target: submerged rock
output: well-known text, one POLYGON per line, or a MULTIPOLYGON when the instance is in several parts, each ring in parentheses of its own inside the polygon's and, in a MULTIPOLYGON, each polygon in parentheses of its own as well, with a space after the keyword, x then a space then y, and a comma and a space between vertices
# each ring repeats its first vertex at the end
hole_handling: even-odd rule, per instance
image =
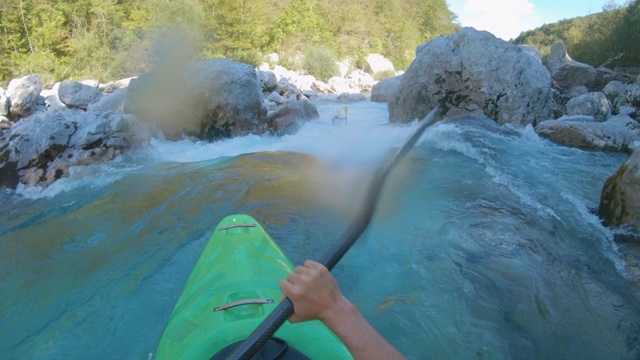
POLYGON ((500 124, 511 123, 523 125, 531 124, 540 119, 548 119, 552 117, 553 101, 549 72, 540 62, 517 46, 499 39, 487 32, 466 28, 456 34, 440 37, 418 47, 415 59, 404 75, 394 98, 389 103, 390 121, 404 123, 423 117, 438 104, 441 108, 443 116, 470 114, 486 116, 496 120, 500 124))
POLYGON ((636 233, 640 233, 640 150, 636 150, 628 160, 620 167, 616 173, 607 180, 603 188, 600 199, 599 215, 604 225, 612 227, 626 227, 636 233))

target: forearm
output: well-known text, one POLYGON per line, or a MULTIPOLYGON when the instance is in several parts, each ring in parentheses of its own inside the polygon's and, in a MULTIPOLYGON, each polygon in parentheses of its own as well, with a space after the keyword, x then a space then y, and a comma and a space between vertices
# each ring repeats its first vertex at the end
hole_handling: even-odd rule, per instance
POLYGON ((331 314, 320 320, 340 338, 347 347, 351 354, 356 360, 365 359, 382 359, 386 360, 405 359, 405 357, 394 347, 389 343, 370 325, 358 311, 346 298, 342 297, 339 303, 331 314))

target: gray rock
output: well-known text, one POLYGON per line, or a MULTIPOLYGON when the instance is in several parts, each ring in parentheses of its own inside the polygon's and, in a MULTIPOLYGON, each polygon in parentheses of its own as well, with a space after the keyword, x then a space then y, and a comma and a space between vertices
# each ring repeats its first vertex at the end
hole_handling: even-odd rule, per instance
POLYGON ((8 118, 9 117, 3 116, 5 115, 0 115, 0 130, 6 130, 11 128, 12 124, 8 118))
POLYGON ((305 91, 304 91, 302 95, 303 95, 308 99, 313 99, 318 97, 318 92, 314 90, 307 90, 305 91))
POLYGON ((131 78, 126 78, 104 84, 104 85, 100 84, 99 89, 104 93, 111 93, 118 89, 128 88, 130 81, 134 79, 137 77, 129 77, 131 78))
POLYGON ((608 83, 603 90, 603 92, 607 97, 610 101, 615 101, 615 100, 620 94, 624 93, 627 87, 628 86, 619 81, 614 80, 608 83))
POLYGON ((531 124, 538 120, 551 118, 554 106, 549 73, 545 67, 517 46, 499 39, 486 31, 478 31, 472 28, 464 28, 461 32, 437 38, 417 48, 416 57, 404 75, 398 90, 389 105, 390 121, 404 123, 423 117, 438 104, 441 108, 443 116, 450 116, 468 114, 483 115, 494 119, 500 124, 510 123, 524 125, 531 124))
POLYGON ((568 54, 563 43, 557 43, 551 47, 550 54, 548 55, 546 64, 553 79, 559 88, 566 89, 572 85, 583 85, 588 86, 594 82, 597 76, 597 70, 593 67, 587 64, 581 63, 573 60, 568 54))
POLYGON ((297 100, 295 101, 289 101, 269 113, 263 125, 265 130, 277 135, 293 134, 306 122, 318 118, 319 116, 316 106, 311 103, 307 100, 297 100))
POLYGON ((289 80, 291 84, 292 84, 298 88, 300 92, 313 89, 313 84, 317 81, 315 77, 311 75, 296 75, 289 80))
MULTIPOLYGON (((350 88, 355 89, 360 92, 366 92, 370 91, 375 82, 372 76, 363 71, 359 69, 356 69, 349 74, 346 78, 346 80, 350 88)), ((351 92, 350 90, 346 92, 351 92)))
POLYGON ((115 112, 124 112, 124 106, 126 101, 127 93, 127 87, 116 89, 111 93, 101 97, 97 102, 92 103, 88 105, 87 111, 96 112, 110 111, 115 112))
POLYGON ((0 88, 0 116, 3 116, 8 117, 10 112, 10 104, 11 106, 10 99, 6 95, 3 90, 4 89, 0 88))
POLYGON ((125 111, 133 114, 142 121, 153 123, 169 138, 176 139, 185 134, 208 140, 215 140, 257 132, 259 120, 266 114, 266 109, 263 105, 263 97, 255 69, 249 65, 227 59, 210 59, 193 62, 177 67, 144 74, 131 82, 128 89, 125 111))
POLYGON ((290 98, 297 99, 301 94, 300 89, 295 85, 291 83, 285 78, 281 78, 278 82, 275 91, 286 98, 290 98))
POLYGON ((391 77, 380 81, 372 87, 371 98, 371 102, 388 102, 394 97, 397 90, 402 80, 402 75, 391 77))
POLYGON ((589 150, 620 152, 627 152, 634 147, 634 143, 640 140, 640 124, 628 116, 617 115, 604 122, 581 121, 576 121, 571 117, 562 119, 544 121, 535 126, 535 130, 539 136, 550 140, 558 144, 566 146, 589 150))
POLYGON ((334 90, 327 83, 317 80, 311 84, 311 90, 316 92, 320 94, 333 94, 334 90))
POLYGON ((612 108, 605 94, 600 92, 592 92, 573 98, 568 101, 566 106, 568 115, 590 115, 594 117, 595 121, 601 122, 611 117, 612 108))
POLYGON ((640 109, 640 84, 632 84, 627 86, 625 90, 616 98, 615 103, 615 108, 619 109, 624 106, 628 106, 632 107, 636 109, 640 109))
POLYGON ((275 90, 278 83, 275 74, 271 71, 257 71, 258 77, 260 81, 261 87, 263 92, 268 93, 269 93, 275 90))
POLYGON ((636 149, 633 153, 631 157, 620 167, 616 173, 607 180, 601 193, 599 209, 599 215, 604 225, 611 227, 624 227, 633 231, 636 233, 640 232, 640 149, 636 149))
POLYGON ((73 81, 66 80, 60 83, 58 91, 58 97, 63 104, 70 108, 74 108, 87 109, 89 105, 99 100, 102 96, 100 90, 96 87, 73 81))
POLYGON ((100 86, 100 82, 97 80, 92 79, 88 79, 80 82, 81 83, 84 85, 91 86, 89 87, 99 88, 100 86))
POLYGON ((588 93, 589 91, 587 87, 583 85, 571 85, 566 88, 566 97, 571 98, 580 96, 588 93))
POLYGON ((345 92, 354 92, 358 90, 352 88, 351 87, 347 81, 347 80, 341 77, 333 77, 328 80, 327 84, 331 88, 332 92, 333 93, 337 94, 345 92))
POLYGON ((539 50, 535 46, 524 44, 520 44, 522 45, 518 45, 523 52, 533 57, 537 62, 542 63, 542 57, 539 50))
POLYGON ((60 83, 58 82, 49 90, 42 90, 41 94, 45 99, 45 108, 49 111, 61 111, 69 109, 59 98, 58 94, 60 83))
POLYGON ((37 108, 38 99, 42 90, 42 80, 39 75, 29 75, 18 79, 14 79, 10 81, 6 94, 9 98, 11 102, 10 113, 10 117, 17 119, 28 115, 36 110, 37 108))
POLYGON ((149 131, 140 125, 133 116, 121 113, 106 112, 101 114, 67 111, 54 113, 50 112, 18 121, 9 131, 5 132, 4 137, 0 143, 0 157, 3 161, 0 165, 0 186, 14 188, 20 183, 28 185, 38 185, 45 186, 68 175, 69 166, 86 165, 110 160, 126 149, 146 143, 149 138, 149 131))
POLYGON ((637 114, 638 110, 635 108, 631 106, 628 106, 624 105, 619 107, 618 112, 619 115, 626 115, 630 117, 634 117, 638 115, 637 114))
POLYGON ((274 103, 279 105, 284 103, 286 100, 284 97, 277 92, 276 91, 272 91, 266 98, 266 100, 267 100, 274 103))
POLYGON ((395 72, 395 69, 393 63, 380 54, 370 54, 365 57, 365 64, 366 62, 365 70, 372 75, 377 73, 384 72, 395 72))

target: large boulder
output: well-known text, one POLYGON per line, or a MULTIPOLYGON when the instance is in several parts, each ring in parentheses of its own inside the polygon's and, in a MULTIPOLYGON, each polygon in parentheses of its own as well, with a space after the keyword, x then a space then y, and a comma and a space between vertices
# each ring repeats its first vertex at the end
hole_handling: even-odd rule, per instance
MULTIPOLYGON (((360 69, 356 69, 349 74, 346 78, 347 83, 348 83, 350 88, 355 89, 361 92, 366 92, 370 91, 375 82, 372 76, 360 69)), ((349 90, 345 92, 350 92, 349 90)))
POLYGON ((388 72, 395 72, 395 69, 393 63, 380 54, 370 54, 365 57, 365 62, 366 64, 365 69, 369 73, 373 75, 377 73, 388 72))
POLYGON ((359 91, 356 89, 351 87, 350 85, 345 78, 339 77, 333 77, 328 80, 327 84, 331 89, 333 93, 355 92, 359 91))
POLYGON ((640 140, 640 124, 628 116, 621 115, 615 116, 604 122, 596 122, 592 116, 582 115, 578 116, 563 117, 556 120, 543 121, 536 125, 535 130, 538 135, 561 145, 589 150, 620 152, 627 152, 634 147, 634 143, 640 140))
POLYGON ((567 115, 571 116, 576 115, 590 115, 594 117, 595 121, 601 122, 611 117, 612 109, 611 105, 605 94, 601 92, 592 92, 572 98, 566 103, 567 115))
POLYGON ((63 177, 67 177, 71 166, 99 163, 112 159, 126 149, 146 143, 149 138, 149 132, 138 123, 132 115, 122 113, 106 112, 99 114, 68 111, 64 112, 50 112, 33 116, 28 120, 24 119, 19 121, 9 130, 0 135, 0 186, 14 188, 19 184, 45 186, 63 177))
POLYGON ((29 115, 37 109, 39 97, 42 90, 42 80, 39 75, 30 75, 17 79, 10 80, 6 93, 11 102, 10 115, 14 120, 29 115))
MULTIPOLYGON (((640 149, 637 149, 632 155, 618 170, 616 173, 607 180, 603 188, 600 199, 599 215, 604 225, 612 227, 625 227, 636 233, 640 233, 640 149)), ((631 238, 640 238, 637 236, 631 238)))
POLYGON ((98 101, 102 96, 102 94, 98 87, 91 83, 86 84, 74 81, 66 80, 61 82, 58 89, 58 97, 63 104, 70 108, 74 108, 87 109, 89 105, 98 101))
POLYGON ((522 45, 518 45, 522 51, 533 57, 537 62, 542 63, 542 57, 540 52, 537 47, 533 46, 534 45, 520 44, 522 45))
POLYGON ((597 71, 593 66, 575 61, 569 55, 563 43, 557 43, 551 47, 550 52, 546 60, 546 64, 553 79, 558 87, 562 89, 567 89, 572 86, 579 85, 590 86, 595 80, 597 75, 597 71))
POLYGON ((389 102, 394 96, 402 80, 403 75, 399 75, 394 77, 384 79, 380 81, 372 87, 371 96, 371 102, 389 102))
POLYGON ((264 131, 268 131, 278 136, 295 133, 304 123, 319 117, 317 107, 305 99, 289 101, 269 112, 263 123, 264 131))
POLYGON ((531 124, 540 119, 548 119, 552 117, 553 104, 551 82, 548 70, 534 58, 519 47, 499 39, 486 31, 478 31, 472 28, 465 28, 458 33, 437 38, 417 48, 416 57, 405 74, 393 100, 389 102, 390 121, 403 123, 424 117, 433 108, 439 104, 443 115, 448 116, 467 114, 482 115, 492 118, 500 124, 513 123, 522 125, 531 124))
POLYGON ((124 110, 137 116, 140 120, 153 123, 164 132, 167 137, 174 139, 179 138, 185 134, 208 140, 214 140, 246 134, 257 131, 260 119, 267 113, 263 103, 263 97, 255 69, 249 65, 227 59, 208 59, 147 73, 130 82, 124 110))

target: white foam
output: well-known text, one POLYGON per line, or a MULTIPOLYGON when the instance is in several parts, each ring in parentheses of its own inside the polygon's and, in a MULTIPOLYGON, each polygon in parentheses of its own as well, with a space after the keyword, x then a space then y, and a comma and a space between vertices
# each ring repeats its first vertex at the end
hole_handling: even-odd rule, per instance
POLYGON ((400 146, 413 130, 417 123, 406 126, 386 125, 388 118, 386 108, 368 103, 351 106, 348 122, 334 125, 332 119, 335 108, 341 109, 344 105, 338 104, 318 106, 321 118, 305 124, 296 134, 277 137, 266 135, 250 135, 211 143, 183 140, 174 142, 159 140, 152 141, 149 152, 158 161, 183 162, 195 162, 229 156, 236 156, 250 153, 268 151, 291 151, 309 154, 323 161, 336 165, 353 165, 380 161, 390 149, 400 146))
POLYGON ((630 280, 631 275, 626 269, 626 263, 614 239, 615 232, 602 225, 602 224, 598 216, 589 211, 585 202, 577 197, 562 191, 561 196, 576 209, 580 217, 584 220, 586 224, 590 225, 588 232, 592 234, 594 230, 603 235, 601 236, 590 236, 590 238, 598 239, 602 239, 601 250, 602 254, 613 264, 620 275, 630 280))
POLYGON ((170 162, 189 163, 258 152, 281 151, 291 151, 309 154, 331 165, 347 167, 368 166, 383 160, 390 150, 401 145, 415 128, 417 123, 401 126, 388 125, 388 115, 386 104, 362 102, 349 105, 348 119, 347 123, 333 124, 332 119, 336 110, 343 110, 346 105, 335 103, 324 103, 317 105, 321 118, 307 123, 295 134, 278 137, 267 135, 249 135, 210 143, 193 139, 185 139, 178 141, 169 141, 158 138, 152 139, 149 147, 130 152, 109 163, 89 166, 70 168, 70 178, 63 178, 44 188, 37 186, 18 186, 16 193, 21 196, 32 199, 41 198, 51 198, 63 192, 84 186, 96 187, 110 184, 124 177, 128 171, 159 162, 170 162))
POLYGON ((130 163, 125 163, 120 159, 109 163, 86 166, 76 166, 69 169, 70 177, 60 179, 45 188, 38 186, 30 186, 19 184, 16 189, 16 194, 29 199, 52 198, 61 193, 66 192, 82 187, 96 188, 110 184, 124 177, 127 172, 140 167, 130 163))

